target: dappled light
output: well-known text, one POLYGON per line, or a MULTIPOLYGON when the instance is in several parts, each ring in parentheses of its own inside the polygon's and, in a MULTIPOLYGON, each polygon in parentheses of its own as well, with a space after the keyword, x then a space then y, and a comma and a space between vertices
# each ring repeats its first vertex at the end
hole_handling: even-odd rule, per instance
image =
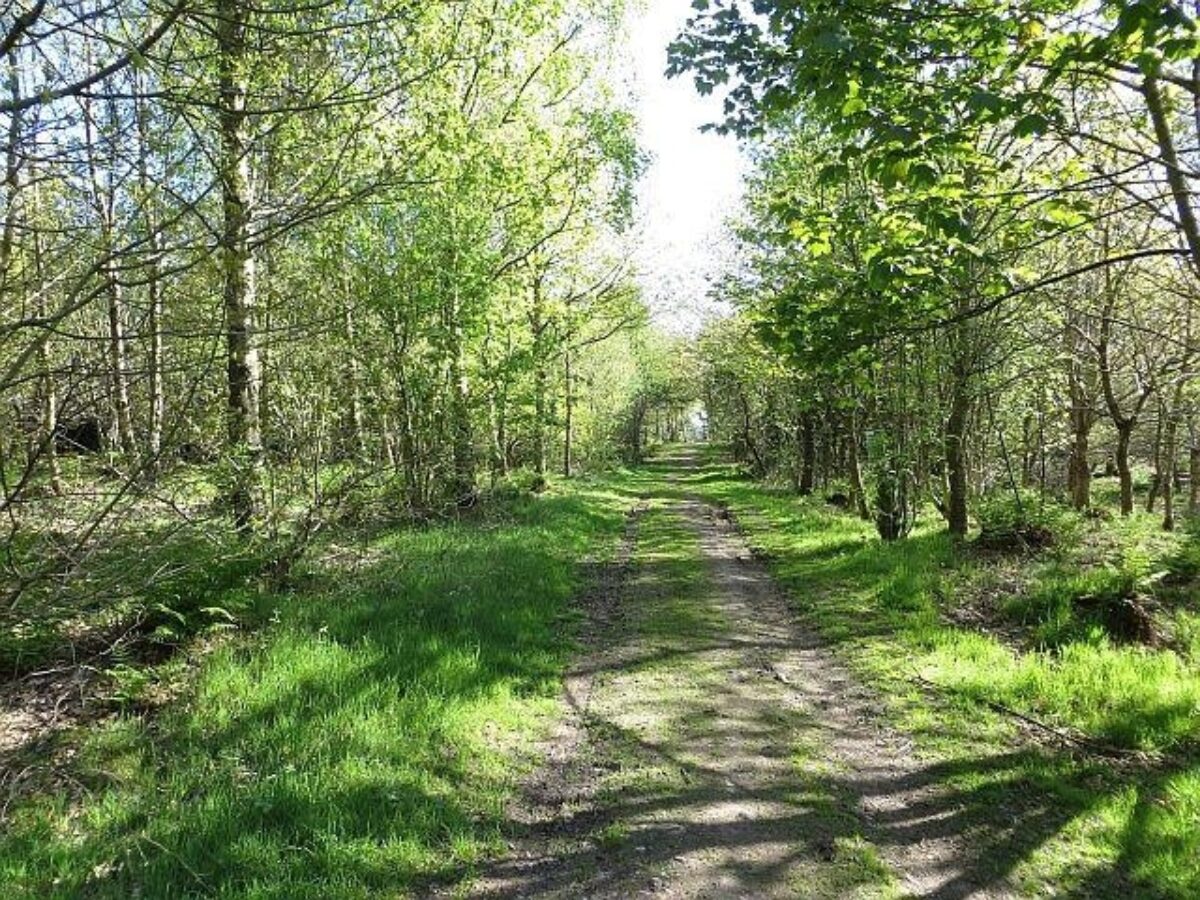
POLYGON ((587 0, 372 0, 258 3, 247 0, 9 0, 0 7, 0 900, 495 898, 930 900, 1196 900, 1200 875, 1200 0, 587 0))

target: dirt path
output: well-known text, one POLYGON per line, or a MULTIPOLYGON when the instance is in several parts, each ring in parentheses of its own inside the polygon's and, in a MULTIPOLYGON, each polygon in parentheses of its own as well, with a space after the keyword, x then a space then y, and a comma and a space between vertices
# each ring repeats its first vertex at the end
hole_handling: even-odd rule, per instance
POLYGON ((622 557, 592 597, 587 645, 565 683, 570 713, 548 743, 545 764, 527 785, 514 816, 510 854, 455 891, 458 895, 501 898, 694 898, 855 897, 1000 898, 1011 894, 972 852, 973 840, 952 795, 927 776, 903 739, 879 725, 876 704, 815 637, 798 628, 762 563, 755 560, 731 523, 697 500, 668 490, 642 504, 631 515, 622 557))

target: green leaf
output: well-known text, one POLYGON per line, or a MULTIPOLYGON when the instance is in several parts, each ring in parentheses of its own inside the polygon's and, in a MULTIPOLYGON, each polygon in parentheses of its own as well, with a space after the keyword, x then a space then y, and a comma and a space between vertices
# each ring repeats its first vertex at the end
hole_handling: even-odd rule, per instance
POLYGON ((1018 137, 1029 137, 1043 135, 1049 128, 1050 122, 1043 114, 1031 113, 1023 116, 1017 121, 1013 128, 1013 134, 1018 137))
POLYGON ((848 117, 864 111, 868 108, 863 98, 857 97, 851 97, 842 106, 841 112, 844 117, 848 117))

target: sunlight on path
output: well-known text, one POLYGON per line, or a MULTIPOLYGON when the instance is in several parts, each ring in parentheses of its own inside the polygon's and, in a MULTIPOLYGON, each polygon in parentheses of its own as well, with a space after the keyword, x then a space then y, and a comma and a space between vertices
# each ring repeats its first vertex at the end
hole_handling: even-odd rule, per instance
MULTIPOLYGON (((769 576, 725 517, 689 496, 680 474, 655 482, 631 515, 624 553, 589 602, 588 644, 567 681, 568 715, 548 745, 546 764, 528 783, 509 857, 482 872, 465 894, 478 897, 632 897, 684 898, 861 897, 1000 898, 1010 894, 971 852, 970 829, 959 819, 960 807, 908 753, 908 745, 879 726, 871 698, 812 637, 798 629, 769 576)), ((665 462, 679 473, 695 466, 687 456, 665 462)))

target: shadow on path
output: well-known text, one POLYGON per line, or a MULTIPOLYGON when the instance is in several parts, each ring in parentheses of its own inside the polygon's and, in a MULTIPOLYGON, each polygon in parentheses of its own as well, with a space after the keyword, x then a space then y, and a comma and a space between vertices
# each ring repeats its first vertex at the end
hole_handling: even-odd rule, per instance
MULTIPOLYGON (((686 484, 695 459, 686 456, 662 462, 683 476, 642 494, 648 501, 631 520, 621 578, 608 581, 604 598, 591 598, 589 643, 566 681, 568 714, 513 818, 510 855, 484 868, 462 891, 476 897, 831 897, 901 895, 948 900, 1013 896, 1012 876, 1018 865, 1101 799, 1082 785, 1069 802, 1049 789, 1051 780, 1079 775, 1038 748, 999 748, 995 754, 929 764, 913 757, 911 742, 882 724, 878 698, 859 685, 816 636, 798 626, 767 572, 726 519, 688 495, 686 484), (646 626, 682 610, 701 611, 684 618, 677 633, 646 626), (683 547, 660 537, 672 528, 687 535, 683 547)), ((1129 895, 1126 883, 1106 867, 1106 881, 1091 878, 1088 896, 1129 895)))

